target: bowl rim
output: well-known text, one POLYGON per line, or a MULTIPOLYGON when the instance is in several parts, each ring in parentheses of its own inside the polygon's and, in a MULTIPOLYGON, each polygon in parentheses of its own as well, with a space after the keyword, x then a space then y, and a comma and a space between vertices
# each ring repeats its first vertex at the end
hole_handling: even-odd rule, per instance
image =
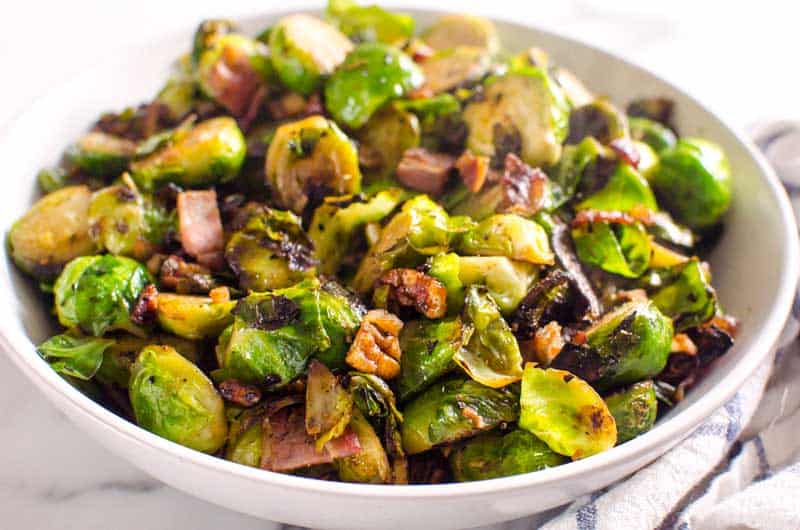
MULTIPOLYGON (((251 482, 322 494, 377 499, 430 497, 449 498, 501 493, 577 478, 587 473, 598 472, 617 466, 619 462, 644 457, 660 444, 669 447, 690 435, 697 426, 731 398, 775 346, 792 307, 800 268, 800 251, 793 208, 779 179, 751 140, 708 105, 674 84, 668 78, 635 61, 622 57, 600 45, 538 26, 513 20, 509 15, 498 14, 486 15, 490 20, 528 30, 600 53, 606 59, 641 71, 664 84, 698 106, 718 121, 740 143, 759 169, 759 178, 778 204, 782 230, 781 239, 786 245, 785 259, 780 273, 779 290, 770 308, 764 326, 757 332, 751 349, 714 388, 713 396, 707 394, 668 421, 659 423, 650 431, 626 443, 591 457, 535 472, 474 482, 418 485, 372 485, 318 480, 272 472, 242 465, 188 448, 156 435, 117 415, 83 394, 63 379, 38 356, 35 347, 25 335, 9 329, 5 321, 0 322, 0 345, 6 354, 28 377, 48 386, 71 403, 72 409, 87 419, 98 423, 134 444, 155 449, 174 459, 191 463, 217 473, 229 473, 251 482)), ((17 124, 59 88, 99 68, 108 67, 108 61, 102 61, 92 70, 69 76, 15 114, 0 130, 0 146, 4 145, 17 124)), ((278 17, 287 13, 317 11, 301 4, 295 9, 265 9, 238 13, 235 20, 244 21, 267 16, 278 17)), ((441 15, 454 12, 446 9, 404 6, 402 10, 411 14, 441 15)), ((177 37, 178 32, 172 32, 163 38, 177 37)), ((124 47, 121 51, 132 51, 133 47, 124 47)), ((6 266, 13 266, 6 258, 6 266)))

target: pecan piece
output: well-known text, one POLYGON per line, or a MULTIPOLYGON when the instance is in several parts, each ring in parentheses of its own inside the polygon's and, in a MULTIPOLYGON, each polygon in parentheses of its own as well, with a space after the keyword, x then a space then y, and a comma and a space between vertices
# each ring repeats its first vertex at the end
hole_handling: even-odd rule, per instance
POLYGON ((480 191, 488 177, 490 160, 487 156, 475 155, 466 150, 455 162, 455 166, 465 186, 473 193, 480 191))
POLYGON ((447 291, 443 284, 436 279, 422 272, 413 269, 403 268, 397 268, 386 272, 379 280, 378 284, 388 286, 387 302, 395 303, 400 306, 413 307, 427 318, 434 319, 443 317, 447 309, 447 291))
POLYGON ((176 292, 180 294, 206 294, 212 289, 216 287, 216 282, 211 274, 209 268, 197 263, 189 263, 179 256, 175 255, 169 255, 161 264, 159 272, 159 282, 162 287, 176 292))
POLYGON ((405 151, 398 165, 396 172, 397 179, 404 185, 415 190, 434 195, 440 194, 445 187, 451 171, 455 166, 455 158, 451 155, 440 153, 432 153, 423 148, 412 148, 405 151))
POLYGON ((148 325, 154 322, 156 318, 158 292, 155 285, 149 283, 141 292, 131 311, 130 316, 132 322, 139 325, 148 325))
POLYGON ((504 196, 497 210, 507 213, 513 213, 525 216, 533 215, 541 209, 544 205, 547 177, 540 169, 532 167, 525 163, 515 154, 509 152, 504 159, 504 172, 500 182, 503 187, 504 196))
POLYGON ((533 341, 534 353, 541 364, 548 366, 552 361, 561 351, 565 345, 560 324, 556 321, 552 321, 536 330, 533 341))
POLYGON ((218 387, 221 396, 226 400, 244 407, 250 407, 258 403, 261 399, 262 395, 260 390, 256 387, 239 381, 235 379, 228 379, 220 383, 218 387))
POLYGON ((360 327, 346 357, 346 361, 351 367, 363 372, 377 375, 384 379, 391 379, 397 376, 400 370, 399 360, 401 355, 398 336, 403 326, 403 322, 393 314, 383 310, 370 310, 364 317, 360 327))

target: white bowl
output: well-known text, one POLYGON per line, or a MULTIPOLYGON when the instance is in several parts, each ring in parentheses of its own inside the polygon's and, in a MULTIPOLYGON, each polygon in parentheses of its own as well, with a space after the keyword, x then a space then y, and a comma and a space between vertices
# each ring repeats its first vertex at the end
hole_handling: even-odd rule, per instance
MULTIPOLYGON (((776 177, 750 143, 692 97, 649 72, 591 46, 544 31, 502 21, 496 21, 506 48, 514 50, 537 44, 552 53, 557 62, 572 70, 592 89, 622 104, 635 97, 661 95, 677 102, 677 124, 683 134, 704 136, 721 144, 729 156, 734 176, 734 198, 724 234, 711 259, 716 287, 727 310, 741 319, 742 325, 736 345, 695 389, 647 434, 597 456, 535 473, 475 483, 419 486, 372 486, 312 480, 245 467, 184 448, 135 426, 89 400, 64 381, 37 356, 34 347, 52 332, 46 310, 35 287, 5 259, 0 265, 0 339, 5 352, 60 410, 112 451, 170 485, 217 504, 262 518, 306 526, 330 528, 451 528, 482 525, 517 518, 560 505, 632 473, 674 446, 731 396, 760 363, 765 362, 786 319, 795 290, 798 267, 798 245, 794 218, 788 200, 776 177)), ((7 228, 35 199, 34 175, 41 166, 57 162, 58 154, 102 112, 152 97, 164 80, 169 62, 189 47, 190 31, 184 34, 161 42, 148 43, 51 91, 8 128, 0 143, 5 178, 18 183, 8 186, 0 198, 0 226, 7 228)), ((255 34, 286 12, 240 20, 243 29, 255 34)), ((411 11, 423 25, 436 15, 432 11, 411 11)))

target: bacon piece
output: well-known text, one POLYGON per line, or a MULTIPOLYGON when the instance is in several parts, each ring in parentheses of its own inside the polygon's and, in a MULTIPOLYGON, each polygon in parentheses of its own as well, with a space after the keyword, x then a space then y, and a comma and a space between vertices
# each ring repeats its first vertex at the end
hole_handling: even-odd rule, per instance
POLYGON ((525 163, 514 153, 508 153, 504 160, 504 172, 499 182, 503 187, 504 196, 499 206, 499 210, 508 213, 513 213, 525 216, 533 215, 541 209, 544 205, 547 176, 540 169, 532 167, 525 163))
POLYGON ((455 166, 458 171, 461 178, 465 185, 471 192, 476 193, 480 191, 487 179, 489 172, 490 159, 487 156, 475 155, 469 151, 465 151, 455 162, 455 166))
POLYGON ((455 166, 455 160, 453 156, 441 153, 432 153, 423 148, 411 148, 404 152, 396 171, 397 179, 406 186, 415 190, 434 195, 440 194, 445 187, 451 171, 455 166))
POLYGON ((226 46, 223 51, 220 60, 216 61, 209 74, 207 82, 217 101, 230 111, 235 116, 240 117, 245 115, 250 107, 253 100, 256 96, 260 85, 259 77, 246 54, 232 46, 226 46))
POLYGON ((336 459, 354 455, 359 452, 361 448, 358 438, 353 431, 348 428, 342 435, 328 442, 321 452, 317 452, 315 446, 316 440, 307 434, 305 426, 303 407, 291 407, 282 409, 265 420, 266 433, 262 458, 261 467, 272 471, 285 472, 315 465, 331 463, 336 459))
POLYGON ((179 193, 177 199, 177 208, 181 241, 182 246, 186 253, 194 257, 201 263, 216 269, 223 263, 222 254, 224 247, 222 222, 217 204, 217 198, 215 190, 205 191, 187 191, 179 193))

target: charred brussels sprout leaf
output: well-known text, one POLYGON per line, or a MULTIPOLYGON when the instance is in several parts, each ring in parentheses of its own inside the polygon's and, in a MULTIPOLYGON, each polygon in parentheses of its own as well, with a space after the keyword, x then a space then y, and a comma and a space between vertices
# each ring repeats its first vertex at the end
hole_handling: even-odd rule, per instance
POLYGON ((389 482, 391 471, 388 458, 380 439, 371 425, 358 409, 354 409, 349 425, 357 437, 361 448, 356 454, 336 460, 334 464, 337 470, 340 480, 347 482, 383 484, 389 482))
POLYGON ((368 223, 380 221, 394 210, 399 203, 404 193, 400 188, 393 188, 376 193, 373 197, 362 200, 357 197, 350 196, 326 198, 322 205, 316 209, 308 231, 308 237, 313 241, 315 253, 320 262, 319 269, 320 273, 329 275, 337 273, 342 261, 347 254, 356 233, 368 223))
POLYGON ((237 176, 245 158, 246 146, 244 137, 235 121, 229 117, 219 117, 204 121, 189 129, 180 128, 173 133, 169 139, 148 155, 131 163, 131 174, 137 185, 148 192, 169 182, 187 187, 202 187, 230 180, 237 176))
POLYGON ((516 429, 506 434, 488 433, 477 436, 452 452, 449 458, 450 465, 455 479, 460 482, 491 479, 537 471, 565 463, 566 459, 549 448, 547 444, 532 434, 522 429, 516 429))
POLYGON ((326 443, 342 434, 350 421, 353 408, 353 399, 351 394, 341 385, 336 377, 325 365, 318 361, 312 360, 309 367, 306 389, 306 409, 305 418, 306 432, 316 438, 316 446, 318 451, 322 450, 326 443))
POLYGON ((89 233, 89 208, 91 200, 91 192, 87 186, 70 186, 56 191, 42 198, 24 215, 12 225, 7 238, 10 255, 16 265, 25 272, 39 279, 52 280, 58 275, 66 264, 74 258, 94 253, 96 249, 89 233))
POLYGON ((159 293, 156 317, 158 323, 161 328, 180 337, 196 340, 216 337, 224 329, 233 322, 233 318, 231 312, 236 303, 235 301, 221 302, 215 302, 209 297, 164 293, 159 293))
POLYGON ((513 136, 519 144, 519 154, 522 160, 533 167, 556 164, 561 156, 561 145, 566 137, 568 126, 569 105, 560 89, 542 70, 530 66, 500 77, 491 78, 485 83, 483 99, 467 104, 463 116, 469 128, 467 147, 477 154, 493 157, 500 153, 497 144, 505 142, 504 137, 513 136))
POLYGON ((136 150, 136 144, 130 140, 99 132, 90 132, 83 137, 66 152, 67 158, 71 162, 90 175, 100 177, 116 177, 126 169, 136 150))
POLYGON ((581 210, 590 209, 606 211, 621 211, 625 212, 637 207, 643 207, 656 212, 658 208, 655 197, 648 183, 641 174, 629 165, 624 163, 619 163, 606 184, 603 188, 576 205, 576 209, 581 210))
POLYGON ((512 422, 517 419, 519 412, 518 395, 509 389, 491 389, 469 379, 454 378, 438 382, 407 405, 403 411, 404 419, 401 430, 404 450, 410 455, 426 451, 439 444, 454 442, 491 429, 504 422, 512 422))
POLYGON ((629 117, 628 120, 630 128, 631 137, 646 144, 658 154, 665 150, 674 147, 677 142, 676 134, 667 127, 658 122, 642 117, 629 117))
POLYGON ((660 311, 673 319, 675 330, 679 332, 705 323, 715 315, 717 310, 716 295, 698 258, 694 258, 669 270, 653 271, 649 279, 657 279, 657 284, 650 295, 653 302, 660 311))
POLYGON ((492 55, 499 51, 500 44, 496 29, 491 21, 481 17, 462 14, 451 14, 440 18, 424 32, 423 37, 428 45, 437 50, 451 49, 457 46, 471 46, 483 49, 487 54, 492 55))
POLYGON ((212 453, 219 449, 226 441, 227 427, 223 401, 211 382, 201 370, 170 347, 151 345, 141 351, 134 366, 129 392, 137 424, 142 427, 169 440, 200 451, 212 453))
POLYGON ((552 366, 569 371, 587 381, 597 388, 603 390, 653 377, 664 369, 669 355, 673 333, 672 323, 651 301, 632 301, 610 312, 586 331, 587 343, 582 345, 567 344, 553 361, 552 366))
POLYGON ((313 244, 301 227, 300 220, 293 212, 270 209, 264 209, 251 217, 243 228, 232 235, 228 241, 225 251, 225 257, 232 270, 238 275, 240 287, 245 290, 262 291, 290 286, 314 274, 313 244))
POLYGON ((107 330, 122 329, 136 333, 141 330, 131 321, 130 312, 143 288, 154 281, 143 265, 129 258, 104 255, 77 258, 69 263, 57 280, 54 287, 56 313, 60 323, 67 328, 79 327, 84 331, 95 336, 102 336, 107 330))
POLYGON ((651 253, 649 237, 640 223, 626 224, 619 224, 600 221, 573 228, 572 235, 578 257, 582 262, 593 265, 611 273, 626 277, 633 278, 641 276, 649 265, 651 253))
POLYGON ((504 256, 514 260, 523 261, 535 264, 553 264, 554 257, 550 249, 548 236, 544 229, 537 223, 514 214, 496 214, 483 220, 474 228, 460 236, 456 245, 456 250, 468 255, 487 256, 504 256))
POLYGON ((501 315, 497 306, 484 289, 473 286, 467 289, 464 312, 466 321, 474 330, 467 344, 456 351, 453 359, 473 379, 479 383, 494 388, 500 388, 517 381, 522 377, 522 358, 518 344, 510 328, 501 315))
POLYGON ((93 378, 103 363, 104 353, 114 342, 113 340, 94 337, 86 337, 67 334, 60 334, 52 337, 37 347, 37 351, 50 365, 54 370, 60 374, 87 381, 93 378))
POLYGON ((390 45, 399 47, 406 43, 414 33, 415 23, 413 18, 404 14, 389 12, 376 5, 361 6, 351 0, 329 0, 326 12, 328 19, 350 38, 356 42, 380 42, 390 45))
POLYGON ((411 58, 395 48, 381 44, 371 43, 360 45, 350 52, 344 62, 325 84, 325 95, 326 107, 337 121, 353 128, 358 128, 365 124, 372 114, 390 100, 400 97, 408 91, 417 87, 423 82, 424 76, 411 58))
POLYGON ((731 173, 727 157, 719 146, 709 141, 695 138, 684 138, 679 140, 675 146, 660 152, 660 162, 653 174, 653 185, 667 210, 679 221, 694 229, 704 229, 716 224, 729 207, 731 199, 731 173))
POLYGON ((555 452, 576 460, 607 450, 614 446, 617 440, 617 432, 615 421, 606 404, 593 388, 586 382, 567 371, 552 369, 544 370, 529 362, 524 371, 520 401, 521 412, 519 422, 519 426, 540 438, 555 452))
POLYGON ((319 187, 331 194, 347 194, 360 192, 361 178, 356 149, 350 140, 333 121, 327 120, 321 116, 312 116, 302 120, 285 124, 278 128, 267 152, 265 169, 267 181, 280 205, 298 214, 302 213, 308 201, 308 190, 312 187, 319 187))
POLYGON ((310 94, 320 85, 324 76, 328 76, 343 62, 353 46, 349 39, 333 26, 315 17, 303 14, 294 14, 281 19, 271 30, 269 36, 269 46, 274 68, 282 83, 288 88, 302 94, 310 94))
POLYGON ((473 328, 464 324, 460 318, 438 320, 440 321, 422 320, 410 322, 404 326, 399 338, 403 354, 400 360, 401 371, 397 386, 398 400, 404 401, 423 390, 444 374, 455 368, 454 356, 469 340, 473 328))
POLYGON ((605 400, 608 407, 615 420, 617 428, 617 443, 623 443, 636 437, 651 429, 655 422, 657 413, 657 401, 654 383, 648 380, 636 383, 609 396, 605 400))

